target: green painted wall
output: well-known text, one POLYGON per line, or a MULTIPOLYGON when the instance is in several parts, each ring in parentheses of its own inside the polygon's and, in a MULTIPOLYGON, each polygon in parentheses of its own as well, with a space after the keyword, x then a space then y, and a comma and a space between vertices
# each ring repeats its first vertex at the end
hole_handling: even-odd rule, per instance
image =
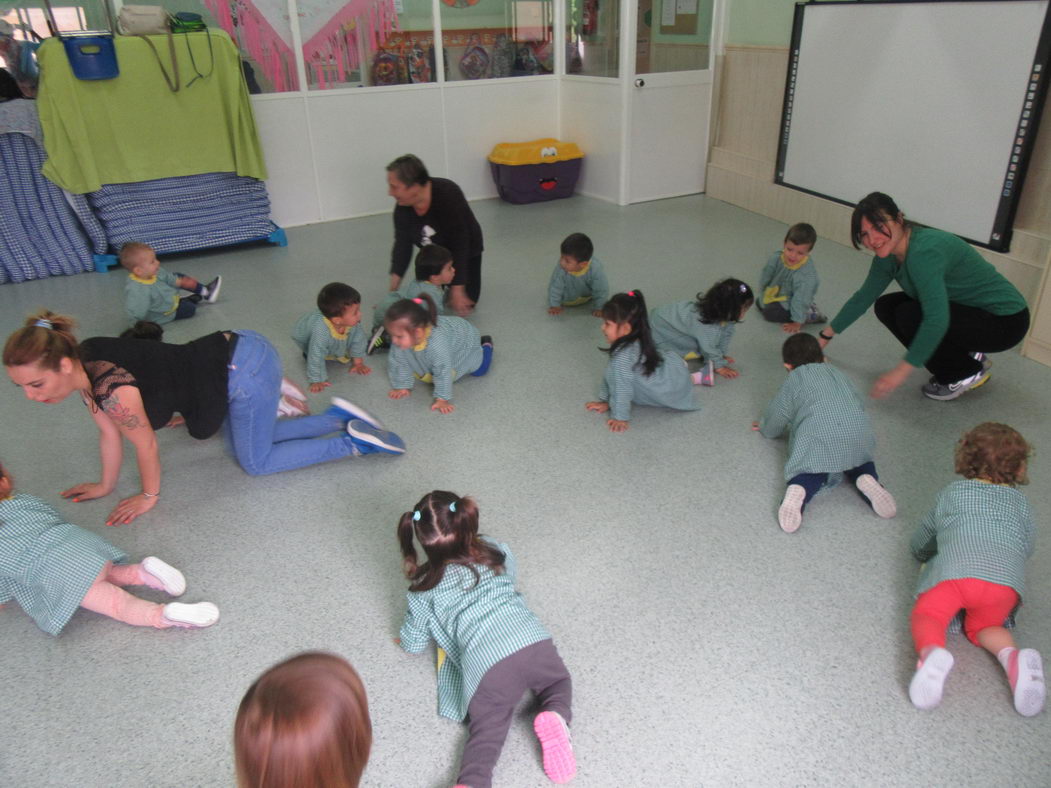
POLYGON ((728 0, 728 16, 727 44, 772 46, 788 46, 790 42, 794 12, 795 0, 728 0))

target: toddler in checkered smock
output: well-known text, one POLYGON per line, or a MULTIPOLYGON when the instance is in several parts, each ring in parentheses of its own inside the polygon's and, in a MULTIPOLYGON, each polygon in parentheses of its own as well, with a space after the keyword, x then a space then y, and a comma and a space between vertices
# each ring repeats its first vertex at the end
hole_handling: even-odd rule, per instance
POLYGON ((1033 648, 1018 649, 1008 629, 1021 602, 1025 561, 1033 552, 1035 529, 1027 498, 1016 486, 1028 483, 1027 466, 1031 448, 1019 433, 1007 425, 987 422, 966 433, 957 445, 954 470, 964 478, 945 487, 911 539, 913 557, 923 563, 910 625, 919 664, 909 688, 910 699, 917 708, 930 709, 940 704, 945 680, 955 661, 946 647, 946 629, 963 610, 963 630, 969 640, 995 655, 1006 673, 1017 712, 1030 717, 1042 711, 1046 693, 1041 654, 1033 648))
POLYGON ((209 602, 156 604, 133 596, 123 590, 123 586, 145 585, 177 597, 185 591, 185 580, 181 572, 155 557, 147 557, 139 564, 126 564, 127 555, 95 534, 64 521, 57 511, 33 495, 13 494, 13 483, 8 472, 0 465, 0 606, 14 598, 44 632, 57 636, 80 607, 138 626, 168 627, 208 627, 218 620, 219 610, 209 602))
POLYGON ((777 438, 789 431, 789 456, 783 472, 787 487, 778 512, 778 521, 784 532, 792 533, 800 527, 805 506, 823 486, 838 482, 839 473, 845 475, 878 516, 891 519, 896 513, 896 501, 879 481, 874 462, 875 436, 860 396, 847 376, 825 361, 820 345, 810 334, 797 333, 783 343, 782 358, 789 375, 767 408, 760 422, 753 425, 766 438, 777 438))
POLYGON ((526 690, 535 692, 542 710, 534 720, 534 729, 542 747, 544 771, 556 784, 570 781, 577 770, 567 727, 571 719, 572 680, 549 635, 515 590, 515 561, 507 546, 478 536, 478 509, 473 499, 438 489, 424 496, 398 523, 398 535, 410 584, 406 617, 400 632, 400 644, 409 653, 421 653, 432 639, 438 646, 438 714, 459 721, 469 719, 469 736, 461 761, 457 788, 488 788, 517 704, 526 690), (418 565, 414 539, 422 545, 427 561, 418 565))

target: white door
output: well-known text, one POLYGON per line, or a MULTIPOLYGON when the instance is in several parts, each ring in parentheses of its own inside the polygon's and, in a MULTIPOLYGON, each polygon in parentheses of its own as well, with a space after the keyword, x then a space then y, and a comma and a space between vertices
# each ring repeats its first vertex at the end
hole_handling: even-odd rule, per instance
POLYGON ((633 203, 703 192, 709 140, 709 123, 712 94, 712 71, 709 67, 714 0, 637 0, 637 13, 627 17, 635 23, 635 30, 627 37, 634 45, 634 52, 624 65, 635 72, 627 75, 627 163, 624 202, 633 203))

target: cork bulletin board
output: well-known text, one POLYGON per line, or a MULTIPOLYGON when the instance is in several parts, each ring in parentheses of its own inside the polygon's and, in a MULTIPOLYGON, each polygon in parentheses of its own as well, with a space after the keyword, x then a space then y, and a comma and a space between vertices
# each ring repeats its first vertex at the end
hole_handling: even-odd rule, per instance
POLYGON ((692 35, 697 32, 698 24, 698 0, 662 0, 659 31, 663 35, 669 34, 674 35, 692 35))

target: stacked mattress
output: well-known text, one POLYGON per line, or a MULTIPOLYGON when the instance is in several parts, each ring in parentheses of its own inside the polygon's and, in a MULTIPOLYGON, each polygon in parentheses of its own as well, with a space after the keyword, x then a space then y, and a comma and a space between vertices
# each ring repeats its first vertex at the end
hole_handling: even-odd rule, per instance
POLYGON ((126 242, 135 241, 149 244, 160 254, 193 250, 267 238, 277 228, 270 220, 270 205, 265 185, 262 181, 230 172, 218 172, 121 184, 109 184, 87 195, 91 207, 103 227, 108 244, 117 250, 126 242))

